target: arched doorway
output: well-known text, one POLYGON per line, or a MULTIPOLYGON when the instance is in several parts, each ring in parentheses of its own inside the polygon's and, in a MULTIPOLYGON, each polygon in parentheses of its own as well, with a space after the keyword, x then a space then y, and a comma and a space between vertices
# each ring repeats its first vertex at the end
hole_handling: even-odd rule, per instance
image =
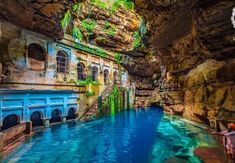
POLYGON ((109 79, 109 72, 106 68, 104 71, 104 84, 107 84, 109 79))
POLYGON ((35 126, 42 126, 43 124, 43 116, 41 112, 37 111, 36 111, 32 113, 30 119, 30 120, 32 123, 33 128, 35 126))
POLYGON ((98 80, 98 68, 95 66, 93 66, 92 69, 92 80, 94 81, 98 80))
POLYGON ((79 63, 78 62, 77 69, 77 76, 78 80, 84 80, 85 78, 85 73, 84 75, 85 71, 85 66, 83 64, 79 63))
POLYGON ((72 119, 76 119, 76 109, 74 108, 70 108, 68 111, 68 116, 65 118, 68 120, 72 119))
POLYGON ((12 114, 7 116, 6 116, 3 121, 3 126, 2 124, 1 130, 5 130, 14 126, 18 125, 20 122, 20 120, 18 116, 14 114, 12 114))
POLYGON ((56 109, 52 111, 51 116, 50 123, 62 122, 61 121, 62 119, 62 115, 60 110, 58 109, 56 109))

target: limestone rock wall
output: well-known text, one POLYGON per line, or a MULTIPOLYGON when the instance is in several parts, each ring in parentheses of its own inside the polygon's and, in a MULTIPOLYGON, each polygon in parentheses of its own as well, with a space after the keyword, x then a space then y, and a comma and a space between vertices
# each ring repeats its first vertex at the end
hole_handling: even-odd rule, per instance
MULTIPOLYGON (((159 70, 162 66, 166 69, 165 73, 156 70, 152 78, 156 88, 150 100, 161 103, 164 107, 166 111, 173 113, 182 115, 189 119, 207 123, 212 119, 228 121, 234 121, 235 110, 234 101, 234 89, 235 85, 234 80, 234 61, 235 57, 234 53, 235 43, 234 39, 235 35, 235 30, 231 22, 232 10, 235 6, 235 2, 231 0, 216 1, 218 0, 208 1, 191 0, 183 1, 171 1, 161 0, 155 1, 135 0, 137 11, 148 22, 150 29, 149 44, 156 52, 156 59, 154 63, 160 65, 159 70)), ((134 73, 138 76, 143 75, 138 75, 141 71, 134 73)))

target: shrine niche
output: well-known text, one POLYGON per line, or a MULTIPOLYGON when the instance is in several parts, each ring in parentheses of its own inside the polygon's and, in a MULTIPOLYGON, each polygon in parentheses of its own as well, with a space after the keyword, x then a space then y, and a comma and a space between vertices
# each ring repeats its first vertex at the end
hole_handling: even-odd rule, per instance
POLYGON ((42 71, 46 69, 46 52, 44 48, 40 45, 35 43, 33 43, 28 46, 27 60, 28 58, 28 66, 30 70, 38 71, 42 71))

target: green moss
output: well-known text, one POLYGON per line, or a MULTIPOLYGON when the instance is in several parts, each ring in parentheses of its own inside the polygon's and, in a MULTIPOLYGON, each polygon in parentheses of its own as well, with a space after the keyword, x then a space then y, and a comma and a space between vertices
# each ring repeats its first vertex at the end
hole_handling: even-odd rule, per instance
POLYGON ((75 46, 74 47, 83 51, 94 54, 103 58, 105 58, 107 55, 106 51, 103 49, 96 47, 98 48, 94 48, 80 44, 75 44, 75 46))
POLYGON ((113 4, 110 9, 111 12, 115 12, 121 7, 123 7, 127 10, 134 10, 134 3, 128 0, 116 0, 113 4))
POLYGON ((112 36, 116 35, 117 31, 116 27, 112 25, 107 21, 105 23, 105 27, 103 31, 109 35, 112 36))
POLYGON ((91 77, 88 77, 84 80, 72 80, 73 83, 77 86, 86 86, 90 84, 93 85, 97 85, 101 84, 97 81, 93 81, 91 77))
POLYGON ((123 59, 123 55, 118 53, 117 54, 116 52, 114 57, 117 63, 120 64, 122 63, 123 59))
POLYGON ((61 24, 62 28, 65 28, 71 20, 72 16, 71 17, 71 13, 69 9, 65 14, 62 20, 61 19, 61 24))
POLYGON ((111 27, 111 24, 107 21, 105 21, 105 28, 107 29, 111 27))
POLYGON ((76 12, 80 9, 80 5, 81 4, 77 3, 73 5, 72 8, 73 11, 76 12))
POLYGON ((88 32, 92 32, 96 26, 96 21, 91 19, 86 19, 82 20, 81 24, 82 22, 82 27, 88 31, 88 32))
POLYGON ((96 94, 92 91, 86 91, 85 93, 87 97, 91 97, 92 96, 96 94))
POLYGON ((100 0, 90 0, 93 5, 97 6, 102 9, 107 9, 108 7, 107 3, 103 2, 100 0))
POLYGON ((133 47, 135 48, 139 47, 142 43, 142 40, 140 35, 139 32, 135 31, 137 32, 134 32, 133 37, 134 41, 133 42, 133 47))
POLYGON ((83 38, 83 36, 79 28, 75 26, 74 26, 72 30, 72 36, 76 38, 81 41, 83 38))

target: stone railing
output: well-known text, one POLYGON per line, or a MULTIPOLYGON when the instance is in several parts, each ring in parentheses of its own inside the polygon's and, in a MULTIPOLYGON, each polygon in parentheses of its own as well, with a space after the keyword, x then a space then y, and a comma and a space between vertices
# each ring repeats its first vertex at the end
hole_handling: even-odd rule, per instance
POLYGON ((0 151, 2 151, 5 146, 11 143, 25 133, 30 133, 32 128, 32 127, 31 123, 27 122, 23 123, 22 123, 18 125, 12 127, 1 132, 0 133, 0 151))
POLYGON ((91 117, 95 115, 98 113, 98 98, 101 97, 102 99, 102 100, 111 92, 114 85, 113 83, 110 83, 103 91, 99 97, 98 96, 96 100, 94 100, 94 101, 91 105, 87 107, 87 108, 84 112, 78 119, 79 120, 86 120, 90 119, 85 116, 90 112, 90 111, 95 113, 91 113, 93 114, 89 116, 91 117))

